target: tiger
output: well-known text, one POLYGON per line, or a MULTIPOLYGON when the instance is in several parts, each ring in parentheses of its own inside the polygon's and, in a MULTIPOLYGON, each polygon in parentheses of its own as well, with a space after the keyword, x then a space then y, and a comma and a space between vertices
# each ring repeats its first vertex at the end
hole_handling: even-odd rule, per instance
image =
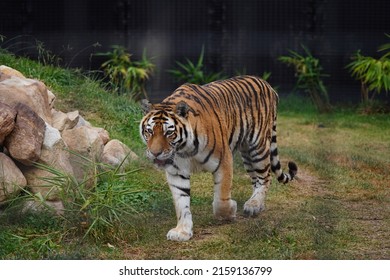
POLYGON ((188 241, 193 235, 193 223, 190 208, 190 175, 201 170, 211 172, 214 180, 213 199, 212 205, 214 217, 220 220, 232 220, 236 219, 237 203, 231 196, 233 169, 233 155, 235 151, 240 152, 244 166, 251 179, 253 195, 244 203, 243 216, 256 216, 265 209, 265 197, 271 181, 270 170, 275 174, 278 181, 284 183, 291 181, 296 175, 298 170, 297 166, 293 161, 288 163, 289 170, 285 174, 282 170, 278 155, 276 126, 277 114, 278 95, 268 82, 255 76, 246 75, 212 82, 204 85, 199 85, 187 83, 180 86, 160 103, 152 105, 146 98, 140 102, 144 115, 140 123, 140 134, 143 141, 146 145, 146 157, 152 161, 156 167, 165 170, 166 178, 173 198, 177 220, 177 226, 168 231, 166 239, 176 241, 188 241))

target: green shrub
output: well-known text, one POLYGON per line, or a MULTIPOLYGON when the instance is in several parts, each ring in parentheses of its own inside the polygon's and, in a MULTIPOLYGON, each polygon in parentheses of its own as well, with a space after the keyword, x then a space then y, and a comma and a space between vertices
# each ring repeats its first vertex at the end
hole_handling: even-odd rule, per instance
POLYGON ((279 57, 279 61, 295 68, 295 74, 297 78, 297 87, 303 89, 303 91, 309 94, 310 98, 317 108, 319 112, 329 112, 331 108, 327 91, 326 87, 323 83, 322 78, 328 76, 322 73, 322 67, 320 64, 319 59, 315 58, 306 47, 302 46, 305 53, 304 56, 298 53, 290 50, 290 56, 283 56, 279 57))
POLYGON ((105 53, 99 53, 95 55, 108 57, 107 61, 103 62, 101 66, 115 91, 119 94, 123 94, 127 93, 134 100, 138 100, 148 97, 145 86, 146 82, 150 77, 155 67, 155 65, 147 58, 145 50, 140 61, 131 61, 131 55, 123 46, 113 45, 112 50, 105 53))
MULTIPOLYGON (((390 91, 390 43, 383 45, 378 49, 379 52, 388 51, 378 59, 371 57, 362 55, 360 50, 357 51, 355 55, 351 59, 353 61, 346 66, 349 70, 352 77, 353 77, 361 82, 361 95, 363 104, 370 106, 369 104, 374 104, 374 99, 377 93, 384 91, 386 92, 390 91)), ((390 35, 386 36, 390 37, 390 35)))
POLYGON ((172 69, 168 71, 176 80, 182 82, 186 82, 200 85, 209 83, 213 81, 222 79, 226 78, 221 72, 213 73, 207 73, 205 69, 204 62, 204 48, 203 46, 198 59, 196 63, 193 62, 187 58, 185 64, 177 61, 178 69, 172 69))

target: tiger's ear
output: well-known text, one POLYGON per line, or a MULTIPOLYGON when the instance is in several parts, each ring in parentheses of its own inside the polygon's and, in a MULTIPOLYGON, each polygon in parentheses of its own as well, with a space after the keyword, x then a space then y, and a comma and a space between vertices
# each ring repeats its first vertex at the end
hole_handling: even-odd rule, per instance
POLYGON ((190 108, 186 102, 182 101, 180 101, 180 102, 176 104, 176 114, 182 117, 187 118, 189 110, 190 110, 190 108))
POLYGON ((141 102, 141 108, 144 114, 146 114, 152 110, 153 106, 147 99, 142 99, 141 102))

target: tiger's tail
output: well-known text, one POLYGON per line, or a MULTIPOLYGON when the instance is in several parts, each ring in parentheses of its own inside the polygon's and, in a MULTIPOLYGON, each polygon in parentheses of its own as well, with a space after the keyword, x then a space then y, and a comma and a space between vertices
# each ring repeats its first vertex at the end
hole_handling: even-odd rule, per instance
POLYGON ((298 171, 298 169, 297 165, 293 162, 289 162, 288 165, 288 169, 289 167, 288 173, 284 173, 282 170, 279 158, 277 146, 276 120, 277 119, 275 119, 272 130, 271 151, 271 169, 272 171, 276 176, 279 182, 283 183, 287 183, 293 179, 296 175, 298 171))

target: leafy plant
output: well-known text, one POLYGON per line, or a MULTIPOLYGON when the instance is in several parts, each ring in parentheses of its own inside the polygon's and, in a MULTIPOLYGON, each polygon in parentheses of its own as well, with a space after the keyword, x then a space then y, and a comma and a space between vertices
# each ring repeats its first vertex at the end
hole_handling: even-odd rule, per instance
POLYGON ((196 84, 206 84, 211 82, 217 80, 225 78, 222 72, 212 73, 206 73, 204 63, 204 48, 203 46, 198 59, 196 63, 193 62, 187 58, 185 64, 177 61, 178 69, 167 70, 177 81, 186 82, 196 84))
POLYGON ((138 100, 144 97, 147 98, 147 92, 145 86, 147 81, 153 72, 155 65, 147 58, 145 50, 140 61, 131 61, 131 55, 123 46, 113 45, 112 50, 105 53, 99 53, 95 55, 108 57, 107 61, 103 62, 101 66, 109 79, 111 84, 118 94, 123 94, 128 93, 131 98, 135 100, 138 100))
POLYGON ((265 71, 264 71, 261 77, 262 79, 266 81, 271 77, 272 73, 273 72, 265 71))
POLYGON ((295 68, 295 74, 297 78, 297 87, 303 89, 310 97, 312 101, 320 112, 327 112, 331 110, 329 99, 326 87, 323 83, 322 78, 328 76, 328 75, 322 73, 323 68, 320 64, 319 59, 315 58, 306 47, 302 46, 305 53, 303 55, 291 50, 289 56, 283 56, 279 57, 279 61, 295 68))
MULTIPOLYGON (((362 103, 367 104, 372 103, 374 99, 376 94, 382 92, 383 90, 386 92, 390 91, 390 42, 379 47, 378 52, 387 51, 384 55, 377 59, 372 57, 362 55, 359 49, 352 58, 352 62, 346 66, 349 70, 352 76, 361 82, 361 89, 362 103)), ((390 38, 390 34, 386 36, 390 38)))
MULTIPOLYGON (((268 71, 264 71, 261 76, 258 76, 262 79, 266 81, 271 77, 272 73, 273 72, 268 71)), ((246 72, 246 68, 241 69, 243 70, 237 70, 235 71, 235 75, 238 76, 248 75, 247 70, 246 72)))

